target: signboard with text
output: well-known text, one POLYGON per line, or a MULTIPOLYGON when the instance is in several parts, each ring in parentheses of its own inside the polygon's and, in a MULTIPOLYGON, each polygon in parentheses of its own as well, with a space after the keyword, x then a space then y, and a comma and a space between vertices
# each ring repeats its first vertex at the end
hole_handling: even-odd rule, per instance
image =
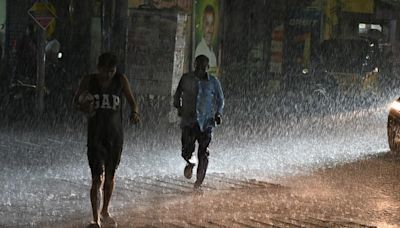
POLYGON ((295 67, 300 67, 299 69, 309 68, 311 59, 312 50, 316 50, 317 47, 320 41, 321 15, 321 13, 319 10, 311 9, 306 10, 298 11, 292 15, 289 19, 287 35, 288 47, 286 55, 288 57, 286 60, 289 66, 295 67))

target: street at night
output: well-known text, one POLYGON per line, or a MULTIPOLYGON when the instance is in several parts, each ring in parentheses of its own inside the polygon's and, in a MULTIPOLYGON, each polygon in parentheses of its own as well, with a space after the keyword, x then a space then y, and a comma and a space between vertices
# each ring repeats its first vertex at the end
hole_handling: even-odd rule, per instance
POLYGON ((400 0, 112 0, 0 0, 0 147, 0 227, 74 228, 135 227, 200 227, 205 228, 230 227, 317 227, 400 227, 400 0))

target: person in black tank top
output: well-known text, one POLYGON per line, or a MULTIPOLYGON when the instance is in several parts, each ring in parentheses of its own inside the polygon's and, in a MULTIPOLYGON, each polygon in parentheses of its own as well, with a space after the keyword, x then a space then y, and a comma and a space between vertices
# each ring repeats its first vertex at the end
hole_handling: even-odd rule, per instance
POLYGON ((131 108, 131 112, 130 121, 135 124, 139 122, 138 106, 132 94, 128 80, 125 75, 116 72, 117 59, 115 55, 110 53, 103 53, 98 60, 98 73, 85 76, 81 81, 73 101, 74 107, 88 115, 87 155, 92 175, 92 184, 90 192, 90 196, 93 213, 93 218, 92 227, 100 227, 100 223, 107 225, 116 225, 115 221, 110 215, 108 211, 109 202, 114 188, 114 180, 115 172, 119 164, 123 145, 122 106, 122 95, 126 98, 131 108), (100 188, 103 183, 103 206, 99 215, 100 199, 97 198, 101 192, 100 188))

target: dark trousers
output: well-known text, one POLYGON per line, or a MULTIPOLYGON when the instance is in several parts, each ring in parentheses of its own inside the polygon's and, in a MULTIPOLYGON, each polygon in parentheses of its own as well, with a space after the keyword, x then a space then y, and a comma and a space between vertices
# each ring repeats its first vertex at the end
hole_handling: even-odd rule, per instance
POLYGON ((211 141, 212 137, 212 128, 205 129, 204 132, 201 132, 198 124, 190 126, 184 126, 182 129, 182 135, 181 139, 182 145, 182 156, 188 163, 195 149, 195 144, 197 140, 198 144, 198 157, 197 178, 196 183, 201 184, 205 177, 208 164, 208 160, 209 152, 208 147, 211 141))

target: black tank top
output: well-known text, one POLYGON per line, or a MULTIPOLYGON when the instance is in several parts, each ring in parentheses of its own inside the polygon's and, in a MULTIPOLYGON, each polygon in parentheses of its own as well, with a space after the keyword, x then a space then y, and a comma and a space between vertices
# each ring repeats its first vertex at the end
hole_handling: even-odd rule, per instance
POLYGON ((88 140, 89 144, 94 143, 100 143, 97 141, 108 141, 113 138, 121 139, 123 137, 122 128, 122 85, 121 80, 123 76, 119 73, 115 73, 110 84, 107 88, 102 88, 99 84, 95 74, 90 75, 89 84, 89 92, 94 96, 95 114, 89 118, 88 129, 88 140))

